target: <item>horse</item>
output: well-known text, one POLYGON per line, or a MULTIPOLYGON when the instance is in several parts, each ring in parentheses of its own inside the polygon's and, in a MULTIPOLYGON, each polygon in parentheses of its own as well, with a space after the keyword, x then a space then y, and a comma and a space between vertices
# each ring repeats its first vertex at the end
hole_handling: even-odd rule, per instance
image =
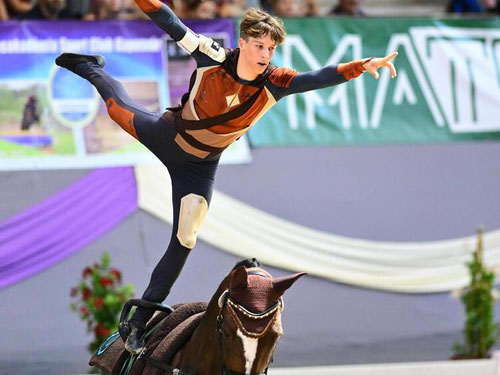
POLYGON ((281 322, 281 315, 283 308, 283 294, 304 272, 275 279, 266 271, 261 268, 249 268, 241 267, 231 273, 221 284, 209 303, 206 311, 198 327, 184 348, 177 353, 172 364, 176 368, 198 375, 231 374, 256 374, 265 373, 271 361, 279 337, 283 334, 281 322))
MULTIPOLYGON (((281 319, 284 306, 282 294, 306 273, 298 273, 277 278, 273 278, 269 272, 260 267, 245 268, 241 267, 230 272, 221 283, 203 312, 192 315, 197 324, 190 336, 166 362, 161 362, 155 354, 159 349, 151 348, 146 344, 145 355, 139 355, 138 363, 131 367, 130 374, 153 375, 167 374, 192 375, 251 375, 266 374, 276 348, 278 340, 283 333, 281 319)), ((94 356, 90 363, 102 368, 94 356)), ((117 366, 114 371, 108 370, 110 374, 125 374, 116 370, 117 366)), ((119 344, 123 347, 122 339, 119 344)))

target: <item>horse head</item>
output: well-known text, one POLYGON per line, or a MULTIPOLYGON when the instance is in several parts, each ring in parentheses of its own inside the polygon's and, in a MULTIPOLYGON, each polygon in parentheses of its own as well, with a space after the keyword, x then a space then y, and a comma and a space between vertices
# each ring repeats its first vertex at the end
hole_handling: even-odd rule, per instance
POLYGON ((239 267, 228 276, 229 286, 218 298, 217 331, 221 370, 221 374, 259 374, 264 372, 270 364, 278 339, 282 335, 281 316, 283 309, 283 294, 296 280, 306 273, 299 273, 278 278, 274 278, 265 270, 257 267, 251 268, 239 267))
POLYGON ((129 368, 134 373, 162 373, 167 374, 176 373, 190 375, 256 375, 266 373, 276 347, 278 339, 282 335, 281 316, 283 309, 283 294, 298 279, 306 273, 299 273, 274 279, 266 270, 258 266, 258 262, 250 266, 235 268, 221 283, 209 303, 190 303, 178 305, 175 309, 141 300, 131 300, 126 302, 122 316, 123 321, 128 315, 133 304, 164 311, 154 317, 150 323, 151 335, 146 348, 137 358, 125 355, 126 350, 118 332, 110 336, 91 359, 90 364, 99 368, 105 373, 115 373, 116 369, 129 368))

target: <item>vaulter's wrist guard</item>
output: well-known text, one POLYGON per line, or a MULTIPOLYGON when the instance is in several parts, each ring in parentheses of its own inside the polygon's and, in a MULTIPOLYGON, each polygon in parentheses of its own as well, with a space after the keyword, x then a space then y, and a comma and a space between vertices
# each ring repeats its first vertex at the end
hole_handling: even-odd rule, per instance
POLYGON ((356 78, 366 71, 363 65, 368 62, 374 58, 372 56, 371 58, 354 60, 348 63, 342 63, 338 65, 337 70, 339 74, 343 75, 346 80, 350 80, 356 78))

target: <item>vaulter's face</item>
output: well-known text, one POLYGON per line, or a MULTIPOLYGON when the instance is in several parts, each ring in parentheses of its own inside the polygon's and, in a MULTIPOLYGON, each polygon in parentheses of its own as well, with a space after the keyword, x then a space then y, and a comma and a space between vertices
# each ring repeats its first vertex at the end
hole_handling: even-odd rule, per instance
POLYGON ((240 57, 243 61, 247 70, 255 74, 256 76, 263 73, 272 60, 276 48, 276 44, 268 34, 263 37, 257 38, 249 37, 247 41, 242 38, 241 37, 238 43, 240 48, 240 57))

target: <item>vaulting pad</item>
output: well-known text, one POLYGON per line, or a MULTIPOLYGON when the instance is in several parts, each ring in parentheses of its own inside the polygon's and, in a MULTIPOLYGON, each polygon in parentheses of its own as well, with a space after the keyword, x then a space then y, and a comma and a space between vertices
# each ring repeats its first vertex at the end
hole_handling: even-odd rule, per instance
POLYGON ((133 168, 107 168, 93 171, 82 179, 51 197, 10 218, 0 222, 0 289, 34 274, 58 262, 92 242, 114 227, 121 221, 137 209, 137 193, 133 168))
MULTIPOLYGON (((468 274, 465 263, 470 260, 476 241, 474 237, 432 242, 380 242, 354 239, 334 235, 311 229, 274 216, 250 206, 214 190, 211 206, 198 238, 220 249, 241 257, 256 257, 265 264, 295 271, 305 271, 312 275, 336 281, 370 288, 409 293, 424 293, 441 292, 463 287, 468 284, 468 274)), ((139 207, 149 212, 167 223, 172 223, 172 212, 170 179, 165 167, 136 167, 139 207)), ((485 234, 484 239, 485 249, 485 259, 488 266, 500 269, 500 230, 485 234)))
POLYGON ((184 343, 188 341, 207 307, 207 303, 203 302, 192 302, 172 306, 174 310, 170 315, 159 311, 147 324, 147 332, 146 351, 147 355, 136 358, 130 358, 129 354, 125 349, 124 344, 120 337, 115 333, 109 337, 91 358, 89 365, 97 367, 107 373, 114 375, 120 375, 124 366, 128 366, 129 370, 128 375, 136 375, 152 373, 156 373, 158 369, 154 365, 149 365, 146 356, 152 356, 161 363, 168 364, 175 354, 184 343))

